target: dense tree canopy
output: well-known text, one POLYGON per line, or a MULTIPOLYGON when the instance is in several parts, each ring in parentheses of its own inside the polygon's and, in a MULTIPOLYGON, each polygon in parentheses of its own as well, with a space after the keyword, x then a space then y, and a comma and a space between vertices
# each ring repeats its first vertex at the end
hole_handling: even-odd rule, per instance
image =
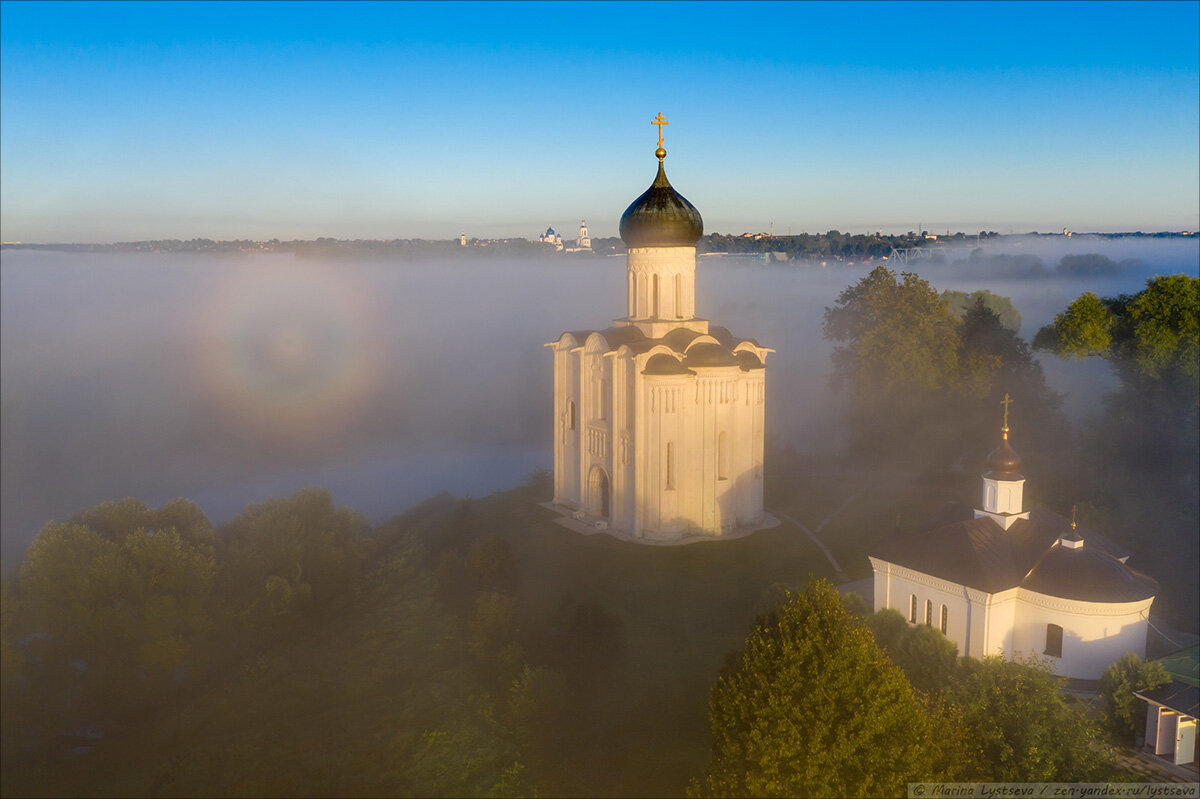
POLYGON ((969 733, 969 740, 963 742, 979 749, 979 756, 962 759, 968 780, 1000 782, 1083 782, 1104 780, 1107 774, 1096 727, 1079 708, 1068 705, 1059 694, 1062 680, 1053 675, 1046 664, 1038 661, 1011 662, 998 655, 981 659, 963 658, 948 693, 956 714, 969 733))
POLYGON ((993 293, 985 289, 981 289, 970 293, 954 290, 947 290, 942 293, 947 302, 951 312, 960 320, 977 302, 981 302, 985 307, 999 317, 1002 325, 1014 333, 1019 332, 1022 320, 1022 316, 1012 303, 1011 298, 993 293))
POLYGON ((1128 653, 1106 669, 1101 678, 1100 691, 1107 704, 1107 720, 1114 733, 1130 742, 1145 729, 1147 711, 1145 702, 1136 698, 1133 692, 1150 690, 1170 682, 1170 677, 1160 662, 1143 662, 1134 653, 1128 653))
POLYGON ((953 295, 941 292, 914 273, 897 274, 881 267, 842 292, 834 307, 825 309, 824 336, 842 344, 833 352, 834 385, 848 394, 847 413, 851 428, 854 454, 861 458, 907 461, 909 465, 945 466, 962 457, 980 457, 994 445, 997 416, 995 403, 1007 393, 1016 398, 1026 432, 1042 441, 1045 450, 1062 441, 1064 424, 1058 408, 1062 399, 1047 389, 1042 371, 1028 345, 988 305, 989 301, 1011 317, 1020 315, 1007 298, 979 292, 958 317, 949 307, 953 295))
POLYGON ((1091 292, 1084 293, 1059 314, 1052 323, 1039 330, 1033 344, 1037 348, 1050 350, 1062 356, 1078 358, 1096 356, 1107 358, 1122 371, 1124 379, 1144 382, 1186 380, 1193 386, 1200 375, 1200 278, 1178 274, 1149 279, 1145 289, 1137 294, 1101 299, 1091 292))
POLYGON ((216 577, 212 530, 202 512, 193 504, 177 500, 156 511, 134 500, 107 503, 43 529, 30 546, 6 602, 8 647, 23 640, 24 691, 8 696, 18 705, 34 703, 48 727, 105 723, 135 714, 167 689, 204 654, 199 641, 211 624, 208 602, 216 577))
POLYGON ((902 273, 898 282, 895 272, 878 266, 868 276, 841 292, 834 307, 826 309, 824 327, 825 337, 845 344, 836 350, 834 356, 836 378, 844 384, 852 384, 856 391, 873 394, 898 394, 914 390, 939 390, 953 383, 959 363, 956 331, 957 322, 946 301, 929 283, 913 273, 902 273))
POLYGON ((279 631, 305 614, 324 608, 347 591, 353 590, 366 553, 368 524, 357 511, 336 507, 328 491, 307 488, 286 499, 271 499, 248 507, 221 530, 221 591, 226 607, 240 625, 253 634, 279 631))
POLYGON ((712 761, 704 777, 692 784, 696 795, 735 796, 903 796, 905 783, 930 776, 934 754, 933 729, 904 676, 876 646, 869 628, 846 612, 835 589, 826 581, 816 581, 759 621, 742 650, 731 657, 711 693, 710 712, 714 742, 712 761))
POLYGON ((1151 278, 1139 294, 1101 298, 1090 292, 1081 295, 1036 334, 1034 346, 1068 358, 1100 357, 1108 361, 1119 381, 1117 388, 1104 397, 1104 412, 1084 431, 1073 493, 1095 507, 1101 531, 1135 550, 1140 563, 1154 565, 1154 576, 1164 585, 1155 608, 1181 626, 1191 627, 1197 621, 1194 574, 1198 554, 1197 521, 1200 511, 1200 463, 1195 456, 1200 445, 1200 278, 1180 274, 1151 278))

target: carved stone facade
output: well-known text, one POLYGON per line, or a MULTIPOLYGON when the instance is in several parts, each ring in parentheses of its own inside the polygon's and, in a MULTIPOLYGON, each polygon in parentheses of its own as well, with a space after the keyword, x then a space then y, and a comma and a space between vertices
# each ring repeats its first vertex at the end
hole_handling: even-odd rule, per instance
MULTIPOLYGON (((628 533, 635 539, 672 540, 694 535, 719 536, 763 523, 763 458, 766 355, 773 351, 751 339, 739 339, 695 316, 696 247, 672 241, 662 246, 629 246, 627 260, 627 315, 605 330, 568 331, 549 344, 554 353, 554 503, 582 517, 628 533)), ((640 238, 652 237, 654 220, 641 217, 640 238)), ((653 189, 672 192, 660 168, 660 180, 653 189)), ((699 237, 699 214, 695 213, 695 239, 699 237)))

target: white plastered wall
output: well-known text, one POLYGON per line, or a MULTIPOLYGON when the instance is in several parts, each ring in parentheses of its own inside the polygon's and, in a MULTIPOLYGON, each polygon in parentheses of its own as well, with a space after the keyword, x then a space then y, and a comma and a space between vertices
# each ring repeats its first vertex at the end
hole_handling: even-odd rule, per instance
POLYGON ((1049 658, 1055 673, 1061 676, 1083 679, 1099 679, 1105 668, 1129 651, 1141 658, 1145 655, 1148 613, 1154 598, 1125 603, 1103 603, 1061 599, 1020 588, 1017 602, 1012 651, 1017 654, 1042 656, 1045 651, 1047 624, 1055 624, 1063 628, 1062 656, 1049 658))

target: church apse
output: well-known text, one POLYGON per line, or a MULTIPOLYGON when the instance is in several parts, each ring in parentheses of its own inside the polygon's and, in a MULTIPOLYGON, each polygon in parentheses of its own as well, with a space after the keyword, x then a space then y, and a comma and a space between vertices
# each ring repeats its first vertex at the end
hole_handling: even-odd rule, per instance
POLYGON ((554 352, 554 505, 583 523, 611 529, 637 540, 675 540, 691 536, 720 536, 763 526, 763 453, 766 355, 774 351, 751 339, 742 339, 696 315, 696 244, 704 231, 700 212, 671 186, 665 171, 662 126, 669 123, 660 115, 653 122, 659 126, 658 169, 652 185, 627 208, 620 220, 620 232, 628 251, 626 262, 627 314, 602 330, 567 331, 548 345, 554 352))

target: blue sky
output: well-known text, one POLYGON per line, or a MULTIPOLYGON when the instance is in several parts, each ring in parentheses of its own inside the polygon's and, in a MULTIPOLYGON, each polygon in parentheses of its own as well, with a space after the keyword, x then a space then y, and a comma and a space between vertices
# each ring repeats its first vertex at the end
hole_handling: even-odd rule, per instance
POLYGON ((854 230, 961 230, 1151 230, 1200 228, 1200 3, 615 3, 591 4, 380 3, 40 3, 0 2, 0 232, 6 241, 106 241, 166 237, 243 238, 533 236, 550 224, 570 234, 584 217, 595 235, 614 235, 621 211, 654 178, 655 112, 665 113, 669 177, 704 214, 707 232, 854 230))

